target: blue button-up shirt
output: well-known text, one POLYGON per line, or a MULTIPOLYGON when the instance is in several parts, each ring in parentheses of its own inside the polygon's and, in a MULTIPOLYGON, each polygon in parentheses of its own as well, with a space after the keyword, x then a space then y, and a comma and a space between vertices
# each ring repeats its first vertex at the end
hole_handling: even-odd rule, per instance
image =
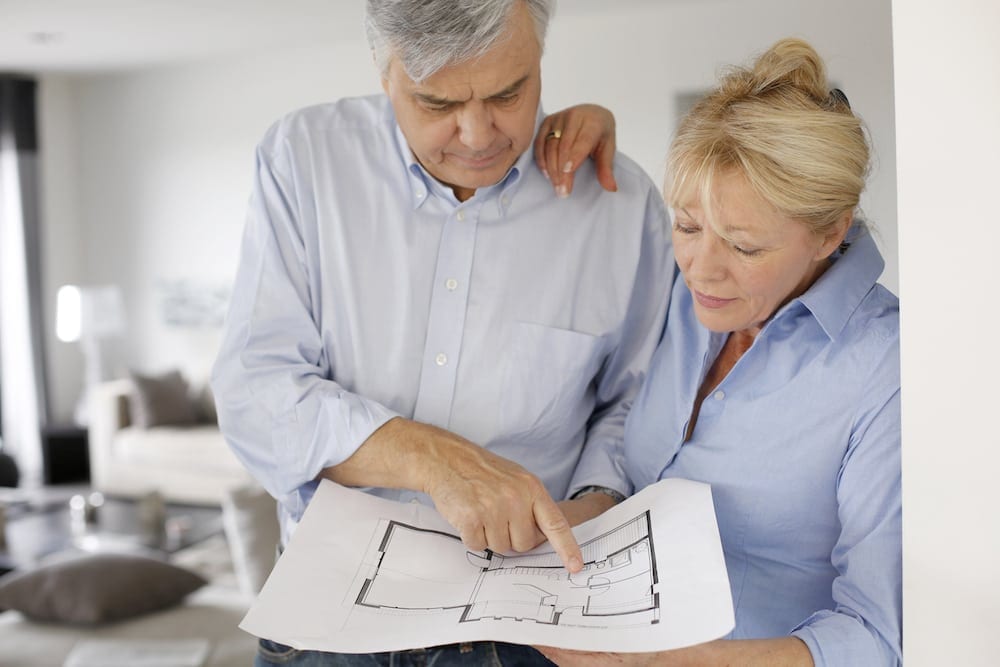
MULTIPOLYGON (((666 210, 652 181, 628 158, 616 159, 617 194, 602 191, 589 164, 582 167, 571 198, 559 200, 526 151, 502 181, 461 203, 414 160, 384 95, 309 108, 289 115, 270 129, 257 150, 257 170, 225 334, 212 379, 222 430, 238 457, 280 503, 285 539, 314 491, 320 470, 344 462, 381 424, 398 415, 443 427, 521 464, 539 476, 556 500, 585 485, 597 484, 624 491, 627 485, 622 467, 624 421, 662 330, 672 271, 666 210)), ((410 500, 414 493, 374 489, 377 494, 410 500)))
POLYGON ((736 612, 735 638, 775 637, 792 633, 807 643, 817 666, 897 665, 901 657, 901 619, 900 390, 898 300, 876 282, 884 264, 871 237, 854 228, 851 247, 800 297, 780 308, 717 388, 704 399, 691 440, 684 442, 697 391, 727 337, 701 327, 694 312, 691 295, 682 278, 675 281, 665 335, 651 365, 647 381, 629 417, 626 434, 626 468, 637 489, 663 478, 680 477, 711 483, 736 612))

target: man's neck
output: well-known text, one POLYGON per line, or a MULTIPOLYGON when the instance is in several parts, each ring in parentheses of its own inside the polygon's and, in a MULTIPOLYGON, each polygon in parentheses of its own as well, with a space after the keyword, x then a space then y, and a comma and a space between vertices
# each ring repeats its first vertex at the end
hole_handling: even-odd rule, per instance
POLYGON ((460 202, 464 202, 471 198, 475 194, 476 190, 474 189, 465 188, 458 186, 447 186, 451 188, 455 196, 460 202))

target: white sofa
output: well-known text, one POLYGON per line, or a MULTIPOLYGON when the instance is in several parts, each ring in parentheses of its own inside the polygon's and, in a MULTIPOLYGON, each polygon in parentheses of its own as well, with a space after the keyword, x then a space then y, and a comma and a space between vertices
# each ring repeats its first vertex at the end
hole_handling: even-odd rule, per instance
POLYGON ((194 593, 179 605, 166 610, 94 628, 31 622, 17 612, 10 611, 0 614, 0 665, 7 667, 57 667, 64 663, 80 640, 177 640, 196 639, 209 641, 209 655, 203 667, 247 667, 253 663, 257 640, 237 627, 249 606, 246 597, 236 589, 211 585, 194 593))
POLYGON ((92 390, 89 405, 89 453, 92 485, 98 490, 111 495, 136 496, 157 490, 169 501, 198 504, 220 504, 228 490, 251 483, 251 477, 229 448, 217 426, 212 424, 202 424, 191 426, 157 426, 144 429, 131 424, 128 397, 132 387, 131 380, 115 380, 98 385, 92 390))

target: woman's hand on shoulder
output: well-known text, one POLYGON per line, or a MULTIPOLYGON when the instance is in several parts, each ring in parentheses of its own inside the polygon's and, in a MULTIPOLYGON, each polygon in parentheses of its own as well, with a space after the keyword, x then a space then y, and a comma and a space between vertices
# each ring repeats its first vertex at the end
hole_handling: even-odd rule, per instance
POLYGON ((545 118, 535 139, 534 152, 536 163, 553 185, 559 197, 568 197, 572 191, 575 172, 588 157, 594 159, 598 181, 607 191, 618 191, 612 168, 616 145, 615 118, 608 109, 594 104, 581 104, 559 111, 545 118))

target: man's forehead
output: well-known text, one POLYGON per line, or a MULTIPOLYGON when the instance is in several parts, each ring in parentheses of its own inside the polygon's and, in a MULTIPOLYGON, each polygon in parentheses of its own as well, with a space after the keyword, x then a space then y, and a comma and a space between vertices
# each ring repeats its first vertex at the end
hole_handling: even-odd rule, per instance
POLYGON ((399 60, 394 58, 390 64, 389 75, 404 85, 405 89, 411 93, 429 97, 465 100, 475 97, 480 98, 488 98, 519 87, 533 76, 537 76, 539 69, 539 61, 514 55, 499 62, 495 58, 485 62, 483 59, 447 66, 420 82, 414 81, 406 72, 399 60))

